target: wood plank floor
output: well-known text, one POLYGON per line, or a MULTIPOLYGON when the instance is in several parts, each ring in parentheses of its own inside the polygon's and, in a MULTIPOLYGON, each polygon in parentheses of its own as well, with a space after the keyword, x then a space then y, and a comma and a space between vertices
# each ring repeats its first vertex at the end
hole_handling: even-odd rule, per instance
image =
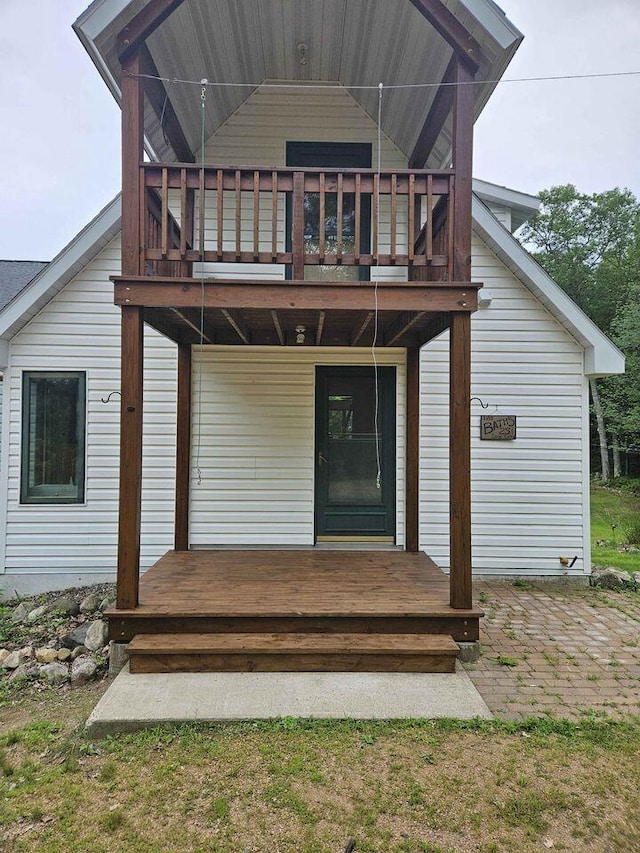
POLYGON ((449 579, 425 554, 396 551, 315 551, 311 550, 261 551, 208 550, 180 552, 170 551, 142 576, 140 584, 140 605, 135 611, 116 611, 118 615, 190 617, 195 616, 224 617, 367 617, 482 616, 480 610, 453 610, 449 605, 449 579))

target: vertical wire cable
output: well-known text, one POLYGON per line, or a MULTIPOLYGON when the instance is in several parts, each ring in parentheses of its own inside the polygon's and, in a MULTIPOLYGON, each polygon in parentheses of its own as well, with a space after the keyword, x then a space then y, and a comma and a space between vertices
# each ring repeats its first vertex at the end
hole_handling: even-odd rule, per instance
MULTIPOLYGON (((378 333, 378 279, 377 274, 374 283, 374 332, 371 350, 374 369, 375 399, 374 427, 375 431, 376 463, 377 470, 376 475, 376 488, 381 489, 382 478, 379 427, 379 387, 378 366, 376 354, 376 348, 378 333)), ((380 187, 381 165, 381 144, 382 140, 381 125, 383 90, 383 83, 379 83, 379 92, 377 126, 377 176, 375 205, 376 211, 376 234, 379 242, 380 236, 380 187)))
MULTIPOLYGON (((199 337, 198 384, 197 407, 197 418, 198 430, 195 465, 198 485, 202 485, 202 472, 200 466, 202 407, 202 377, 203 365, 204 331, 205 287, 204 253, 205 245, 204 222, 202 217, 200 221, 199 245, 200 253, 201 273, 200 277, 201 293, 199 337)), ((205 129, 207 81, 202 79, 201 94, 201 171, 200 192, 204 192, 205 183, 204 179, 205 163, 205 129)), ((203 200, 199 199, 199 204, 203 205, 203 200)))

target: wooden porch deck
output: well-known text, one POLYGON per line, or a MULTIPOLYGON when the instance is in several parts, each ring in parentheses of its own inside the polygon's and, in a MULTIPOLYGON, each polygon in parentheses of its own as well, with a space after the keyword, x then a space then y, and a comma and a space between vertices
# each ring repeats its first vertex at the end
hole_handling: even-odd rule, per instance
POLYGON ((446 634, 458 641, 476 641, 479 634, 480 609, 456 610, 449 605, 449 579, 425 554, 399 551, 273 550, 170 551, 140 578, 140 606, 130 610, 108 610, 110 640, 127 643, 137 634, 255 633, 394 634, 446 634))

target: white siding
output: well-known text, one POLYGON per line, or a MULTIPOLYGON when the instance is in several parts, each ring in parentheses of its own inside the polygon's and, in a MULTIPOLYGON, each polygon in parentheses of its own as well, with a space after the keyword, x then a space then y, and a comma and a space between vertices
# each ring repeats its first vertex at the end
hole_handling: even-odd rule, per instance
MULTIPOLYGON (((120 246, 117 238, 98 254, 12 341, 10 363, 5 375, 6 388, 5 415, 11 421, 8 441, 5 569, 8 575, 53 573, 98 574, 114 571, 116 563, 120 396, 115 396, 105 405, 100 400, 120 387, 120 310, 113 305, 113 286, 108 277, 120 271, 120 246), (20 505, 21 383, 23 370, 67 370, 87 371, 86 498, 83 505, 20 505)), ((145 385, 142 542, 142 565, 148 567, 172 545, 175 437, 175 346, 152 330, 145 327, 145 385)))
MULTIPOLYGON (((490 406, 485 412, 477 401, 472 402, 472 463, 473 565, 476 572, 560 574, 559 556, 579 556, 572 573, 584 573, 584 530, 583 491, 589 448, 582 445, 583 425, 588 413, 584 406, 583 350, 479 240, 474 238, 472 280, 483 282, 493 299, 489 307, 480 309, 472 319, 472 394, 490 406), (479 415, 496 412, 517 415, 517 439, 513 442, 479 441, 479 415)), ((444 335, 424 348, 422 357, 421 504, 421 545, 441 566, 448 566, 448 335, 444 335)))
MULTIPOLYGON (((194 548, 225 544, 248 545, 312 545, 314 540, 314 410, 316 365, 372 365, 372 354, 365 349, 224 347, 205 347, 202 354, 194 350, 193 451, 190 540, 194 548), (201 472, 201 484, 197 483, 197 467, 201 472)), ((397 543, 404 543, 404 434, 405 412, 405 350, 391 349, 379 352, 377 360, 380 365, 396 365, 397 543)))

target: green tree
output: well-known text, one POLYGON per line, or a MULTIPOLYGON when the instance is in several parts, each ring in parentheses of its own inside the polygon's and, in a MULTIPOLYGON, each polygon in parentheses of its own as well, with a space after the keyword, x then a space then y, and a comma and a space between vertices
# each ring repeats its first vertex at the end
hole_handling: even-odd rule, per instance
MULTIPOLYGON (((637 304, 640 287, 640 204, 629 190, 614 189, 602 193, 582 194, 571 184, 540 191, 541 210, 521 230, 520 239, 555 280, 604 332, 610 335, 627 356, 627 372, 625 376, 591 382, 592 400, 601 449, 602 479, 609 479, 609 447, 638 445, 640 436, 640 374, 638 370, 638 348, 640 344, 640 315, 637 304)), ((619 465, 614 465, 614 474, 619 473, 619 465)))

